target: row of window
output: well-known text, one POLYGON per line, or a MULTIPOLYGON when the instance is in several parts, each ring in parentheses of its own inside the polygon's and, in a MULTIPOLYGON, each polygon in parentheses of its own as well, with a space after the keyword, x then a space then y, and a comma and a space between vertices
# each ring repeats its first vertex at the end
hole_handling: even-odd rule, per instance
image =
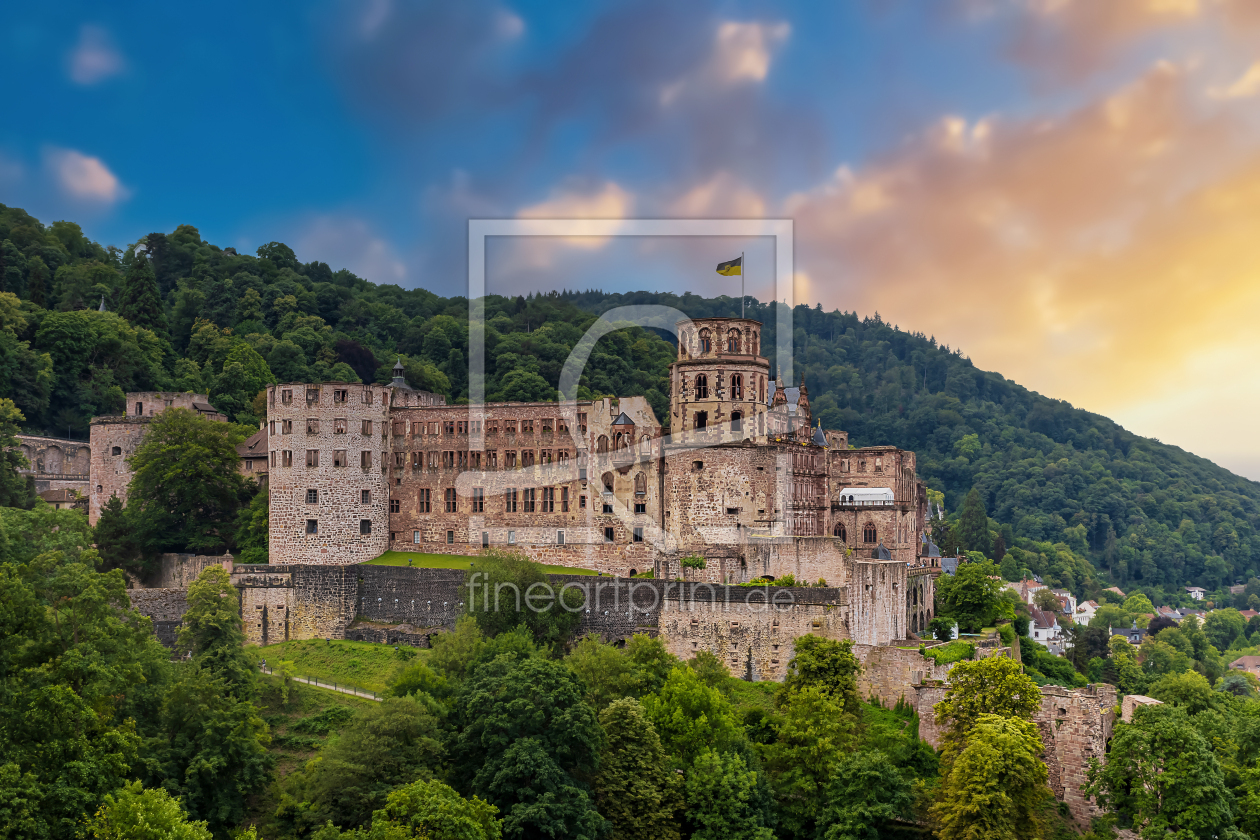
MULTIPOLYGON (((480 433, 482 429, 482 420, 409 421, 397 419, 390 421, 390 431, 397 436, 420 437, 424 435, 454 437, 480 433)), ((536 429, 543 434, 559 433, 566 434, 570 431, 567 420, 546 418, 539 420, 519 420, 520 435, 534 434, 536 429)), ((487 436, 498 436, 501 422, 504 434, 517 435, 518 420, 491 420, 486 422, 485 431, 487 436)), ((292 434, 294 421, 290 419, 269 420, 269 435, 292 434)), ((321 424, 320 418, 308 418, 305 422, 307 435, 320 434, 321 424)), ((347 418, 333 418, 333 434, 346 434, 349 426, 347 418)), ((376 422, 371 419, 361 419, 361 435, 372 436, 376 422)), ((582 434, 586 432, 585 414, 579 414, 579 427, 582 434)), ((387 432, 383 421, 381 428, 382 437, 387 432)))
MULTIPOLYGON (((731 374, 729 384, 729 396, 724 391, 719 373, 716 386, 713 390, 714 396, 719 399, 740 400, 745 399, 744 379, 742 374, 731 374)), ((684 393, 689 390, 694 400, 709 399, 710 393, 709 380, 707 374, 696 374, 691 389, 686 389, 684 381, 684 393)), ((763 403, 765 402, 765 377, 756 377, 756 388, 752 389, 759 391, 758 399, 763 403)), ((748 399, 752 399, 754 395, 750 392, 748 399)))
MULTIPOLYGON (((566 512, 570 511, 570 488, 562 486, 537 488, 506 488, 503 494, 504 512, 543 513, 566 512)), ((471 497, 465 497, 472 513, 485 513, 485 488, 473 488, 471 497)), ((428 488, 420 488, 417 492, 417 513, 433 513, 432 490, 428 488)), ((444 511, 448 513, 459 513, 460 501, 455 488, 446 488, 443 492, 444 511)), ((306 504, 320 504, 320 491, 316 488, 307 488, 305 498, 306 504)), ((398 498, 390 498, 389 503, 389 513, 401 513, 401 503, 398 498)), ((369 505, 373 502, 370 489, 361 489, 361 505, 369 505)), ((646 502, 636 502, 633 510, 637 514, 646 514, 646 502)), ((586 510, 587 495, 578 493, 578 509, 586 510)), ((603 513, 612 513, 612 505, 604 503, 603 513)))
MULTIPOLYGON (((878 533, 875 525, 871 523, 867 523, 863 528, 863 543, 876 544, 878 541, 878 533)), ((833 529, 833 536, 843 541, 848 542, 847 530, 842 523, 836 523, 833 529)))
MULTIPOLYGON (((319 521, 315 518, 307 518, 305 522, 305 534, 314 536, 319 534, 319 521)), ((372 534, 372 522, 368 519, 360 519, 359 532, 362 537, 372 534)), ((644 541, 644 529, 640 527, 633 527, 631 537, 633 542, 640 543, 644 541)), ((606 526, 603 530, 604 542, 609 543, 615 542, 615 528, 606 526)), ((455 530, 447 530, 445 534, 447 544, 455 544, 455 530)), ((565 531, 556 531, 556 545, 565 545, 565 531)), ((413 530, 413 544, 422 544, 422 532, 418 530, 413 530)), ((489 547, 489 532, 482 531, 482 547, 489 547)), ((515 531, 508 531, 508 544, 516 544, 516 539, 515 531)), ((399 532, 391 532, 390 537, 391 541, 397 541, 399 532)))
MULTIPOLYGON (((436 451, 424 452, 402 452, 394 452, 394 467, 403 468, 409 463, 413 470, 500 470, 500 459, 498 450, 478 451, 456 450, 436 451)), ((545 450, 504 450, 502 454, 502 469, 514 469, 532 467, 537 465, 566 464, 570 461, 570 451, 566 449, 545 450)), ((269 452, 270 466, 293 467, 293 450, 273 450, 269 452)), ((344 467, 350 464, 349 450, 333 450, 333 467, 344 467)), ((320 449, 305 450, 305 462, 307 467, 320 467, 320 449)), ((359 464, 362 469, 370 469, 373 464, 373 451, 363 449, 359 454, 359 464)))
MULTIPOLYGON (((726 352, 732 354, 740 353, 741 331, 732 327, 727 333, 725 340, 726 352)), ((702 328, 698 334, 699 353, 708 353, 712 351, 714 337, 708 328, 702 328)), ((759 334, 753 330, 750 334, 750 352, 754 355, 759 354, 759 334)))

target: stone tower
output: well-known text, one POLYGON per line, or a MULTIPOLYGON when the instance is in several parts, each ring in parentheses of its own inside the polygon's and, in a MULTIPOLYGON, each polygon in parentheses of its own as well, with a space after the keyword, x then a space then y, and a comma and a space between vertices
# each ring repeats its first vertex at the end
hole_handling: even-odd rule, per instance
POLYGON ((390 386, 335 383, 312 384, 293 383, 270 386, 267 391, 270 507, 269 531, 272 562, 343 565, 370 560, 389 549, 390 490, 388 475, 390 452, 390 386))
POLYGON ((765 432, 760 426, 767 402, 769 383, 769 362, 761 353, 761 322, 740 318, 706 318, 679 322, 678 357, 671 367, 670 431, 672 435, 705 431, 732 440, 754 438, 765 432))

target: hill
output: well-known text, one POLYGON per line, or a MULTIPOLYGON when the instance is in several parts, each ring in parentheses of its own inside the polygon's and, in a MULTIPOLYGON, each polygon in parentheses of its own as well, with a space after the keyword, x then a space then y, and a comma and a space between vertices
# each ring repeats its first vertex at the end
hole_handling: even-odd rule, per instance
MULTIPOLYGON (((14 297, 0 296, 0 390, 25 412, 28 430, 83 435, 90 416, 121 410, 124 391, 177 388, 206 392, 239 423, 258 423, 263 408, 255 399, 264 381, 358 380, 387 381, 396 356, 402 356, 410 384, 465 400, 468 394, 467 299, 376 284, 320 262, 303 263, 289 247, 273 241, 249 256, 205 242, 191 225, 143 237, 149 257, 91 242, 70 221, 44 225, 20 209, 0 206, 0 283, 14 297)), ((961 351, 871 317, 798 305, 794 313, 796 369, 806 376, 816 417, 827 427, 847 429, 855 445, 890 443, 918 452, 920 474, 952 513, 972 486, 981 491, 995 536, 1000 534, 1021 567, 1085 595, 1106 582, 1146 589, 1157 604, 1191 582, 1212 589, 1255 575, 1260 565, 1260 486, 1183 450, 1132 434, 1108 419, 1029 391, 996 373, 978 370, 961 351)), ((658 293, 609 294, 592 291, 487 298, 486 394, 493 400, 553 399, 561 367, 572 346, 600 312, 638 302, 671 305, 692 316, 737 314, 739 300, 658 293)), ((646 395, 662 420, 666 419, 670 341, 637 327, 601 338, 583 377, 581 395, 646 395)), ((752 301, 747 314, 764 322, 766 346, 773 340, 776 304, 752 301)))

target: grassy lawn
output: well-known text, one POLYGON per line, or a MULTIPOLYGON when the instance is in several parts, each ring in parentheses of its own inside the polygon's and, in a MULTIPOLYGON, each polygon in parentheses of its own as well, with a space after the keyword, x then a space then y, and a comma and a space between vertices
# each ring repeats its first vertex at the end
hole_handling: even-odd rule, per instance
MULTIPOLYGON (((271 667, 282 660, 294 662, 293 675, 330 681, 383 694, 392 675, 406 660, 389 645, 377 643, 336 640, 330 643, 325 640, 304 640, 248 648, 259 660, 266 659, 271 667)), ((422 657, 427 655, 428 651, 406 648, 408 652, 422 657)))
MULTIPOLYGON (((453 569, 466 570, 474 566, 478 558, 474 556, 435 554, 415 552, 390 551, 372 560, 368 561, 363 565, 408 566, 408 560, 412 560, 412 566, 420 568, 453 569)), ((548 574, 597 575, 595 571, 573 567, 543 564, 543 568, 548 574)))

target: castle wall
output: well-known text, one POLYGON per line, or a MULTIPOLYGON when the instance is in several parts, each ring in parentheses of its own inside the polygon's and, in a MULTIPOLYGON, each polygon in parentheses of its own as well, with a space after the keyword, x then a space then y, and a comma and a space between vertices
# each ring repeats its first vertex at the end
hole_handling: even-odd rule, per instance
POLYGON ((232 555, 214 556, 173 553, 166 553, 159 556, 158 570, 153 585, 158 588, 185 589, 206 569, 215 566, 219 566, 231 572, 232 555))
POLYGON ((94 526, 100 517, 103 507, 111 497, 116 496, 126 505, 128 488, 132 474, 127 460, 141 444, 151 418, 145 417, 110 416, 93 418, 90 424, 90 480, 88 516, 90 524, 94 526))
POLYGON ((340 383, 326 383, 318 386, 299 384, 279 385, 268 387, 269 493, 270 505, 269 520, 270 554, 276 563, 346 565, 370 560, 388 549, 390 488, 386 473, 390 456, 389 423, 389 387, 340 383))

